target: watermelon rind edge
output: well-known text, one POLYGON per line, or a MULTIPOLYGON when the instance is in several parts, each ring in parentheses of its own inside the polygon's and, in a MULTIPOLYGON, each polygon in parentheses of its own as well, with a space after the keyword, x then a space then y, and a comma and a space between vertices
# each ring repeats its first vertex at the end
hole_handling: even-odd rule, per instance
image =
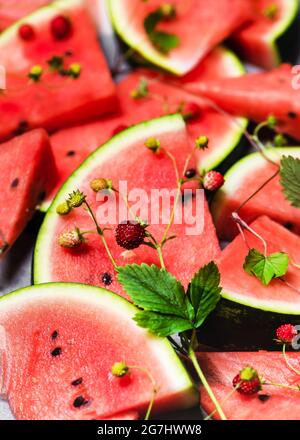
POLYGON ((139 139, 144 139, 148 137, 159 136, 159 133, 166 133, 168 130, 171 134, 181 130, 186 130, 186 125, 181 115, 176 114, 161 117, 135 125, 114 136, 102 146, 94 151, 71 175, 66 181, 58 192, 48 210, 39 232, 36 243, 34 252, 33 271, 34 284, 38 284, 50 281, 50 277, 47 271, 45 261, 50 261, 51 249, 48 241, 49 231, 52 238, 51 229, 52 219, 56 219, 56 206, 60 203, 65 200, 69 193, 78 188, 78 182, 81 182, 89 172, 90 168, 94 168, 97 161, 101 162, 102 158, 113 157, 116 153, 139 139))
MULTIPOLYGON (((239 188, 239 184, 242 182, 244 177, 248 174, 256 171, 267 162, 260 152, 255 152, 245 156, 237 162, 224 174, 225 182, 223 186, 216 194, 211 204, 211 210, 214 221, 216 222, 218 218, 222 215, 223 208, 226 204, 227 197, 234 193, 239 188)), ((290 147, 278 148, 272 148, 264 152, 274 160, 279 160, 280 157, 284 155, 289 155, 300 158, 300 146, 288 146, 290 147)))
MULTIPOLYGON (((103 312, 102 306, 107 308, 115 312, 122 314, 128 318, 133 318, 138 309, 128 301, 113 292, 103 288, 77 283, 46 283, 35 285, 22 288, 0 297, 0 313, 8 307, 12 307, 12 313, 16 310, 16 306, 22 301, 34 300, 34 296, 44 302, 48 295, 51 300, 57 295, 58 298, 66 297, 69 303, 73 297, 93 306, 93 311, 98 305, 103 312)), ((145 338, 150 342, 159 353, 160 362, 164 362, 170 373, 170 378, 174 378, 174 393, 181 393, 179 405, 181 409, 195 406, 199 402, 198 393, 188 373, 183 364, 175 352, 167 338, 162 338, 154 335, 136 325, 137 331, 145 334, 145 338)))

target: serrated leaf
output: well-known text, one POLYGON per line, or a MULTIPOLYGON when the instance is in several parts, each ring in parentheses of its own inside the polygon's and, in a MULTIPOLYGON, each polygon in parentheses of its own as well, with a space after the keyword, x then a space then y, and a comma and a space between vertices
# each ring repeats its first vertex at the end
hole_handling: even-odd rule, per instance
POLYGON ((218 267, 214 262, 211 262, 199 270, 194 276, 189 286, 188 293, 195 312, 195 319, 194 324, 196 328, 200 327, 209 315, 215 308, 221 298, 220 294, 222 289, 220 286, 220 275, 218 267))
POLYGON ((157 10, 151 13, 145 18, 144 23, 144 28, 149 38, 154 46, 160 51, 165 54, 166 54, 171 50, 175 48, 180 44, 180 40, 177 35, 157 30, 157 27, 160 22, 164 20, 164 18, 159 8, 157 10))
POLYGON ((256 249, 251 249, 248 254, 246 258, 243 266, 245 271, 251 275, 255 276, 265 285, 269 285, 272 279, 281 277, 285 275, 288 269, 289 261, 289 257, 286 253, 280 252, 272 254, 268 256, 264 255, 256 249))
POLYGON ((146 328, 152 333, 162 337, 170 336, 193 328, 192 323, 187 320, 171 315, 161 314, 154 312, 146 311, 142 311, 144 312, 139 312, 135 315, 134 319, 140 327, 146 328))
POLYGON ((285 196, 291 204, 291 205, 295 207, 300 208, 300 160, 291 156, 284 156, 281 160, 281 169, 280 173, 281 179, 280 181, 283 188, 283 191, 285 196))
POLYGON ((126 292, 131 298, 135 305, 148 311, 164 313, 184 318, 189 319, 190 313, 186 295, 183 287, 179 281, 164 269, 161 269, 154 265, 150 266, 146 264, 139 265, 138 264, 123 266, 118 268, 118 279, 126 292))

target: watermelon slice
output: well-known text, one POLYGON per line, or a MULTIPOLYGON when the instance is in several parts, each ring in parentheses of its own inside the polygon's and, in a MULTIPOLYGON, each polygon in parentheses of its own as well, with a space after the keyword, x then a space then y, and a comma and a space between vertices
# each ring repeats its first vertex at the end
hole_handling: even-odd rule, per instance
POLYGON ((5 0, 0 2, 0 32, 20 19, 25 16, 37 9, 51 2, 48 0, 5 0))
POLYGON ((56 182, 56 169, 48 135, 45 131, 40 129, 32 131, 0 145, 0 184, 2 191, 0 213, 0 257, 9 249, 21 233, 33 215, 36 208, 48 194, 56 182))
POLYGON ((252 23, 247 25, 237 32, 233 39, 234 46, 245 59, 253 64, 260 66, 266 69, 271 69, 279 65, 283 55, 284 61, 291 61, 286 58, 286 55, 292 46, 297 50, 293 42, 295 38, 295 31, 294 27, 298 24, 296 19, 299 6, 298 0, 251 0, 255 9, 255 18, 252 23), (285 51, 281 51, 284 46, 285 51))
POLYGON ((114 377, 111 372, 112 366, 117 362, 123 361, 129 366, 139 366, 150 371, 157 383, 158 393, 155 402, 155 412, 190 407, 196 403, 197 394, 183 366, 167 340, 155 337, 136 325, 132 318, 136 312, 136 308, 110 291, 76 284, 49 284, 22 289, 0 299, 0 365, 2 366, 0 380, 0 391, 7 399, 16 418, 30 420, 128 418, 136 418, 136 411, 142 415, 146 410, 152 395, 152 385, 148 377, 144 372, 132 369, 130 374, 122 378, 114 377))
POLYGON ((9 28, 0 35, 0 64, 5 67, 7 75, 7 89, 0 95, 0 139, 8 138, 29 128, 42 127, 51 130, 73 123, 77 123, 113 111, 116 106, 115 89, 103 55, 98 44, 96 31, 82 0, 62 0, 40 9, 9 28), (55 38, 50 31, 52 20, 61 15, 67 17, 71 24, 71 34, 62 39, 55 38), (22 23, 30 24, 35 29, 36 37, 29 41, 22 40, 19 35, 19 29, 22 23), (28 75, 33 67, 38 65, 43 68, 43 73, 37 81, 29 80, 28 75), (67 73, 73 64, 81 69, 77 78, 70 77, 67 73), (63 67, 56 66, 58 62, 63 63, 63 67), (52 68, 47 64, 52 62, 52 68))
MULTIPOLYGON (((177 115, 173 115, 146 122, 122 132, 90 156, 67 181, 58 194, 47 214, 39 234, 35 252, 34 275, 35 283, 54 281, 73 281, 95 285, 104 286, 103 274, 109 273, 111 277, 109 289, 124 295, 123 290, 116 280, 113 267, 104 248, 100 243, 98 235, 90 235, 87 243, 78 249, 66 250, 57 244, 58 235, 76 225, 83 230, 93 229, 90 217, 82 210, 77 210, 66 216, 59 216, 56 212, 56 208, 69 193, 78 188, 85 192, 96 213, 101 206, 89 184, 94 178, 101 177, 112 179, 114 187, 118 189, 121 182, 127 182, 129 192, 136 188, 144 191, 149 200, 142 199, 144 216, 156 209, 161 203, 151 202, 151 190, 174 190, 176 186, 176 176, 171 160, 164 154, 155 155, 143 145, 148 138, 159 138, 162 145, 176 157, 180 174, 191 149, 183 119, 177 115)), ((169 233, 177 238, 167 242, 163 250, 167 269, 174 274, 187 286, 193 274, 201 267, 219 255, 219 246, 206 200, 196 202, 196 198, 189 198, 183 203, 186 210, 192 209, 194 214, 198 208, 197 218, 200 222, 198 230, 187 232, 187 225, 184 221, 180 224, 173 224, 169 233)), ((155 250, 147 246, 142 246, 129 253, 116 244, 114 226, 125 219, 120 214, 120 218, 112 219, 111 230, 106 230, 105 235, 110 249, 118 265, 134 263, 160 264, 155 250)), ((162 238, 167 225, 149 215, 146 220, 152 225, 148 229, 158 240, 162 238)), ((194 157, 190 164, 193 169, 195 161, 194 157)), ((168 213, 164 211, 165 218, 169 220, 168 213)), ((114 204, 112 199, 107 206, 114 204)), ((163 215, 161 210, 158 215, 163 215)))
MULTIPOLYGON (((216 396, 220 402, 227 400, 221 404, 226 415, 229 420, 300 420, 300 409, 299 392, 280 388, 272 386, 264 386, 262 391, 255 395, 251 396, 244 396, 237 392, 227 398, 228 394, 233 391, 232 381, 235 376, 245 367, 250 365, 257 370, 259 374, 267 380, 274 383, 280 383, 295 386, 299 383, 299 376, 288 368, 280 352, 266 352, 262 351, 258 352, 199 353, 198 357, 205 374, 216 396)), ((215 410, 204 388, 201 388, 201 405, 209 415, 215 410)), ((291 353, 288 355, 292 365, 299 370, 300 366, 300 353, 291 353)), ((218 418, 218 414, 214 413, 214 418, 218 418)))
MULTIPOLYGON (((243 202, 249 197, 269 178, 276 173, 277 167, 268 161, 259 153, 253 153, 240 160, 226 173, 224 186, 219 190, 214 199, 212 205, 213 216, 219 237, 224 240, 230 240, 238 234, 238 229, 233 221, 231 217, 231 213, 240 207, 243 202)), ((240 216, 248 223, 250 223, 260 216, 265 215, 293 230, 299 231, 300 227, 300 210, 291 206, 289 202, 284 196, 279 176, 270 182, 239 211, 240 216)), ((289 147, 282 149, 271 150, 272 154, 274 160, 279 160, 280 156, 291 156, 300 158, 300 147, 289 147)))
MULTIPOLYGON (((166 112, 176 112, 180 105, 194 103, 199 106, 200 116, 187 121, 188 132, 193 142, 201 134, 207 135, 211 141, 208 149, 199 153, 199 168, 208 170, 217 166, 237 145, 247 124, 246 119, 238 118, 233 121, 210 108, 202 99, 188 95, 181 89, 177 89, 168 83, 160 81, 159 77, 155 80, 156 74, 150 78, 150 72, 140 70, 129 75, 117 85, 117 91, 120 103, 120 111, 116 115, 90 123, 58 131, 50 138, 60 177, 59 181, 51 196, 43 205, 42 209, 46 210, 51 200, 63 183, 91 152, 111 138, 115 131, 151 118, 162 116, 166 112), (148 86, 149 92, 148 96, 138 99, 132 99, 130 92, 137 88, 142 78, 148 78, 148 86)), ((220 47, 216 49, 190 74, 184 79, 188 81, 198 81, 212 77, 241 75, 244 71, 243 67, 232 52, 220 47)))
POLYGON ((252 10, 249 0, 217 0, 208 2, 204 0, 192 0, 185 2, 174 0, 171 4, 176 7, 176 17, 159 23, 157 30, 175 35, 179 38, 179 45, 166 54, 156 49, 145 30, 144 21, 148 16, 165 3, 160 0, 152 0, 145 2, 138 0, 108 0, 112 19, 116 31, 125 42, 149 61, 177 75, 183 75, 191 70, 218 44, 227 38, 233 32, 252 17, 252 10))
MULTIPOLYGON (((257 278, 246 273, 242 267, 249 250, 241 235, 228 245, 217 262, 221 273, 222 299, 214 312, 208 319, 205 330, 201 328, 201 336, 206 343, 215 347, 246 350, 265 349, 276 346, 274 339, 274 333, 279 325, 286 323, 300 324, 300 270, 295 265, 299 264, 300 258, 300 237, 292 233, 280 225, 274 222, 267 217, 260 217, 251 224, 252 228, 266 240, 268 254, 281 251, 288 253, 290 260, 289 270, 284 278, 285 282, 280 279, 274 279, 268 286, 264 286, 257 278)), ((250 248, 255 248, 263 252, 263 243, 252 234, 245 232, 246 239, 250 248)))
POLYGON ((256 122, 261 122, 266 120, 270 114, 274 116, 278 119, 278 130, 284 132, 299 140, 300 138, 300 126, 299 122, 300 114, 298 77, 292 66, 285 64, 269 72, 255 73, 242 76, 238 78, 228 78, 204 81, 185 85, 191 91, 207 97, 211 99, 218 105, 230 113, 240 116, 244 116, 256 122))

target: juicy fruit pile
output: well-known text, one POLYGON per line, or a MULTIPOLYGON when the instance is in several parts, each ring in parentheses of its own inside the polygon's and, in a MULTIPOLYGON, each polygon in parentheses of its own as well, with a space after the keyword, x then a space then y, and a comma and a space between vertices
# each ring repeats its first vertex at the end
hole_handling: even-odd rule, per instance
POLYGON ((81 0, 67 0, 56 2, 51 5, 41 9, 13 25, 0 35, 0 63, 6 70, 6 88, 0 96, 0 139, 10 138, 16 134, 37 127, 42 127, 52 131, 60 127, 80 122, 113 111, 116 106, 115 88, 110 76, 104 57, 97 41, 97 35, 92 21, 81 0), (86 45, 90 48, 86 52, 86 45))
POLYGON ((7 88, 0 91, 0 141, 11 140, 0 145, 1 196, 0 215, 0 256, 6 252, 21 233, 37 209, 48 210, 37 238, 34 259, 34 285, 0 298, 0 395, 6 396, 16 419, 82 419, 133 420, 196 405, 199 396, 176 352, 188 358, 201 383, 201 406, 215 418, 229 419, 284 418, 298 419, 299 353, 287 353, 300 323, 299 220, 300 154, 295 141, 285 138, 283 134, 299 139, 299 68, 280 64, 279 51, 284 61, 290 61, 282 43, 295 47, 297 0, 195 0, 166 2, 159 0, 107 0, 111 21, 118 35, 130 46, 124 57, 148 67, 136 68, 115 85, 112 76, 122 73, 122 59, 115 60, 110 73, 94 27, 105 6, 95 0, 74 0, 18 2, 10 0, 0 5, 0 65, 6 69, 7 88), (233 52, 216 45, 227 39, 244 59, 267 70, 249 75, 233 52), (194 355, 198 342, 219 350, 239 350, 235 353, 211 353, 194 355), (260 151, 245 157, 223 175, 232 163, 249 151, 240 141, 242 136, 260 151), (259 124, 251 135, 245 117, 259 124), (241 351, 282 348, 283 353, 241 351), (221 252, 218 240, 233 240, 221 252), (270 382, 278 382, 281 388, 263 384, 262 375, 270 382), (206 198, 216 192, 211 206, 206 198), (288 173, 284 168, 284 160, 290 162, 288 173))
POLYGON ((182 364, 167 341, 150 335, 136 325, 132 319, 136 309, 126 301, 110 292, 92 287, 68 284, 53 284, 23 289, 0 299, 0 363, 3 367, 0 377, 0 393, 6 396, 17 419, 89 419, 112 418, 117 415, 136 411, 142 415, 146 410, 152 391, 152 385, 146 373, 134 368, 127 377, 115 377, 112 373, 112 367, 116 362, 125 361, 128 366, 137 366, 150 370, 156 382, 158 391, 155 402, 156 410, 188 408, 196 403, 197 396, 190 380, 182 364), (120 325, 123 331, 119 331, 120 325))
MULTIPOLYGON (((250 365, 256 369, 261 376, 265 378, 268 382, 280 383, 282 382, 292 386, 299 384, 299 375, 288 368, 281 353, 261 351, 259 352, 250 352, 202 353, 198 355, 206 376, 210 382, 213 390, 220 401, 223 401, 223 408, 225 412, 230 420, 299 420, 299 398, 296 391, 269 386, 264 386, 260 392, 245 396, 237 392, 228 397, 233 388, 232 381, 236 374, 247 365, 250 365)), ((214 412, 214 408, 204 388, 201 386, 201 402, 205 411, 209 414, 214 412)), ((293 367, 299 370, 300 364, 299 353, 290 353, 288 356, 293 367)), ((219 418, 215 412, 212 418, 219 418)))
MULTIPOLYGON (((108 288, 118 293, 125 295, 114 274, 114 269, 97 235, 90 235, 79 249, 64 249, 57 243, 60 235, 76 227, 83 231, 93 229, 93 222, 84 210, 73 212, 66 216, 59 216, 56 211, 67 195, 77 188, 85 194, 94 211, 101 210, 101 199, 90 187, 90 182, 99 177, 112 180, 112 186, 122 194, 115 197, 121 204, 123 191, 122 182, 126 182, 128 195, 137 188, 144 191, 147 196, 143 198, 141 214, 149 216, 146 220, 150 225, 148 229, 154 237, 161 239, 167 226, 152 220, 158 205, 152 201, 151 190, 173 190, 176 186, 176 177, 172 162, 166 153, 154 154, 145 147, 146 139, 158 139, 163 147, 176 157, 180 176, 187 157, 191 149, 182 117, 175 115, 152 120, 133 127, 117 135, 90 156, 65 183, 48 211, 38 237, 34 261, 34 272, 35 284, 54 281, 73 281, 106 287, 101 277, 107 272, 113 276, 108 288)), ((198 230, 194 233, 192 229, 197 227, 196 222, 189 224, 183 220, 181 224, 172 224, 171 233, 176 239, 168 241, 163 250, 167 269, 186 285, 197 270, 205 264, 217 257, 219 253, 219 246, 207 203, 204 199, 196 203, 195 197, 180 203, 180 209, 197 213, 199 219, 198 230)), ((113 216, 112 222, 101 226, 110 228, 105 235, 111 252, 118 265, 147 263, 159 265, 157 253, 153 248, 142 246, 129 254, 116 243, 114 231, 117 224, 126 219, 113 216)), ((113 215, 115 199, 113 196, 106 205, 107 213, 113 215)), ((190 164, 191 168, 195 168, 195 157, 190 164)))
POLYGON ((50 140, 46 132, 41 129, 37 129, 21 136, 15 138, 1 145, 0 152, 0 185, 2 189, 1 203, 0 232, 0 258, 11 247, 35 212, 36 207, 41 204, 44 198, 48 196, 56 181, 56 171, 54 159, 50 144, 50 140))

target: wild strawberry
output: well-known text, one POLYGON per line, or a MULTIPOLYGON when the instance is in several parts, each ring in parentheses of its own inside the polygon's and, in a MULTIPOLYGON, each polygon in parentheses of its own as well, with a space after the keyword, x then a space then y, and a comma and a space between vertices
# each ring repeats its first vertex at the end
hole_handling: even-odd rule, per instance
POLYGON ((111 370, 112 374, 117 377, 122 377, 126 375, 128 373, 129 369, 127 365, 123 362, 117 362, 112 366, 111 370))
POLYGON ((51 32, 54 38, 58 40, 62 40, 66 38, 71 34, 72 28, 72 24, 68 17, 61 15, 59 15, 54 18, 51 22, 50 29, 51 27, 51 32))
POLYGON ((207 136, 203 135, 201 136, 200 136, 195 140, 195 144, 196 148, 200 150, 204 150, 208 148, 209 142, 209 138, 207 136))
POLYGON ((123 124, 119 124, 121 125, 116 126, 112 133, 112 136, 116 135, 125 130, 130 126, 123 124))
POLYGON ((252 395, 258 393, 261 389, 261 383, 260 379, 256 370, 251 367, 248 366, 241 370, 239 374, 234 377, 233 382, 233 387, 237 388, 238 392, 244 395, 252 395))
POLYGON ((33 40, 35 36, 35 32, 33 26, 28 24, 23 24, 19 27, 18 34, 19 32, 19 36, 22 40, 27 41, 33 40))
POLYGON ((67 201, 70 207, 73 208, 77 208, 81 206, 85 201, 86 197, 81 191, 77 190, 69 194, 69 197, 67 201))
POLYGON ((225 182, 224 178, 222 174, 216 171, 211 171, 207 173, 206 173, 203 179, 203 187, 207 190, 211 191, 215 191, 221 187, 224 183, 225 182))
POLYGON ((198 104, 197 104, 193 102, 189 102, 185 104, 181 112, 183 117, 186 121, 198 119, 201 115, 201 109, 198 104))
POLYGON ((79 247, 83 242, 84 240, 82 235, 79 230, 76 228, 73 230, 64 232, 59 236, 58 241, 59 245, 64 248, 70 249, 79 247))
POLYGON ((289 324, 283 324, 285 325, 281 325, 276 331, 276 336, 278 341, 284 344, 291 344, 295 336, 297 336, 297 331, 295 327, 293 325, 289 324))
POLYGON ((111 179, 100 178, 96 178, 91 181, 90 186, 93 191, 97 193, 97 192, 112 188, 112 183, 111 179))
POLYGON ((160 151, 161 145, 160 140, 155 138, 148 138, 145 142, 145 146, 150 150, 155 153, 159 152, 160 151))
POLYGON ((196 176, 197 172, 196 169, 192 168, 190 169, 188 169, 185 173, 185 177, 188 179, 190 179, 196 176))
POLYGON ((56 210, 57 214, 62 215, 66 215, 70 213, 71 209, 68 202, 66 201, 63 202, 57 206, 56 210))
POLYGON ((115 236, 118 245, 125 249, 130 250, 137 248, 143 243, 146 233, 145 226, 137 222, 129 221, 121 223, 117 226, 115 236))

